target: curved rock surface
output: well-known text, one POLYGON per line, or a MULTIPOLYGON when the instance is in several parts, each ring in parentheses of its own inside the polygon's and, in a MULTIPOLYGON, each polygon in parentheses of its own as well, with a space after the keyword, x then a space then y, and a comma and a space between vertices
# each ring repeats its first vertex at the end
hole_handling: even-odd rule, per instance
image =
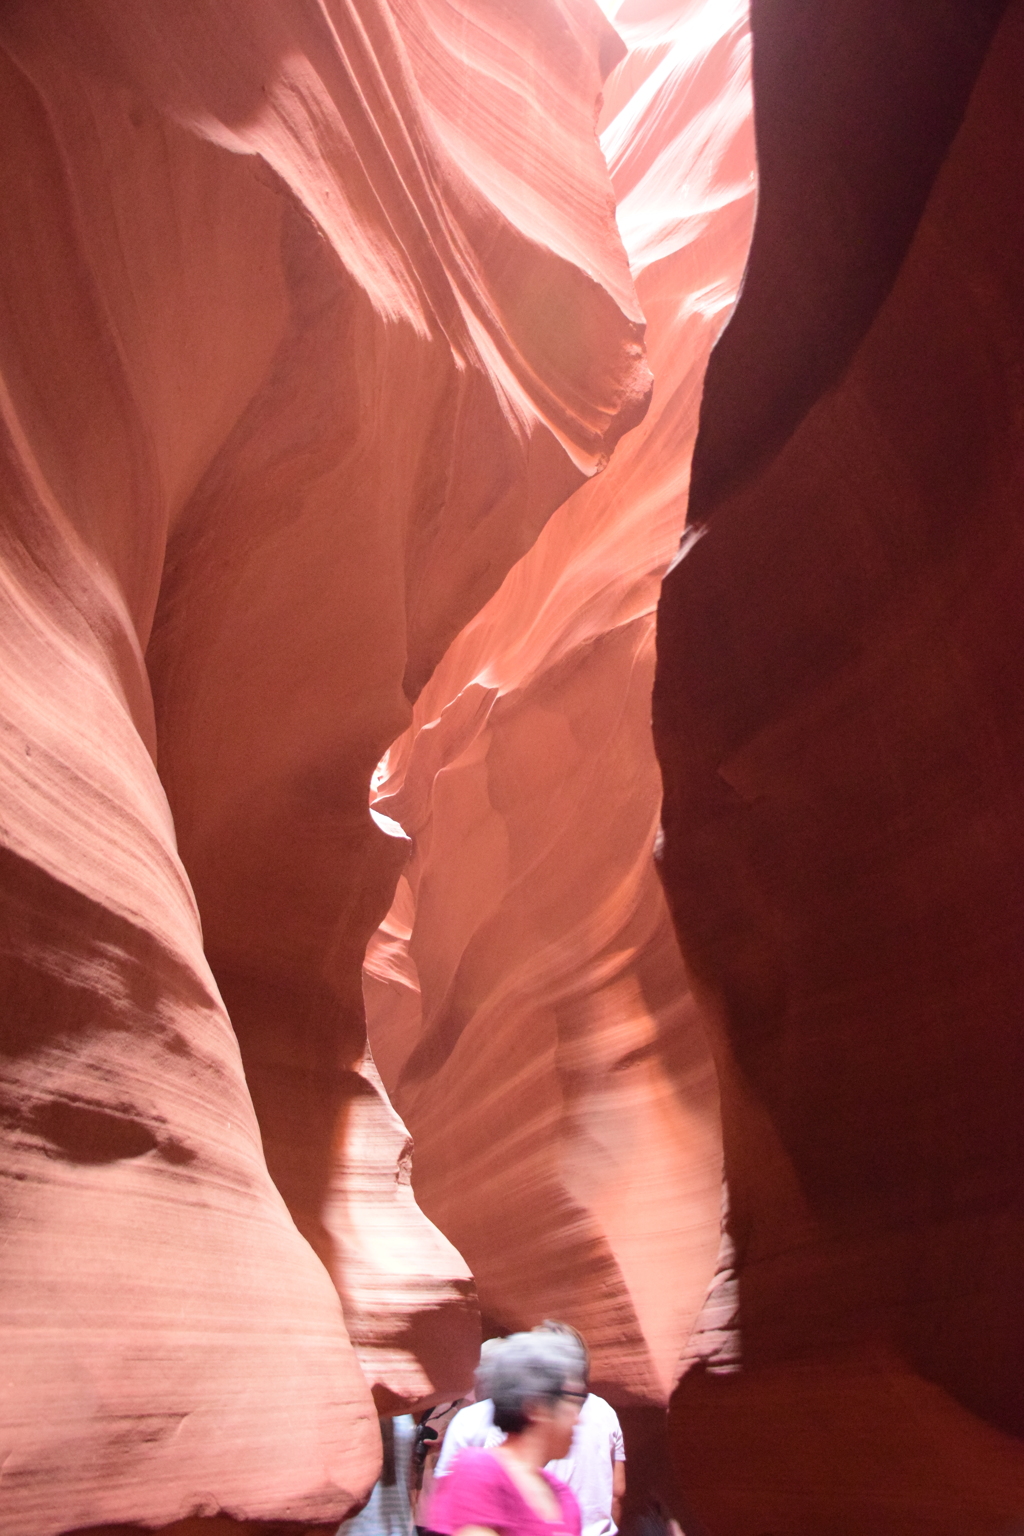
POLYGON ((3 937, 0 1521, 6 1536, 216 1515, 305 1525, 337 1519, 370 1485, 379 1453, 374 1411, 324 1265, 336 1275, 368 1375, 389 1403, 460 1386, 478 1325, 463 1264, 397 1188, 380 1273, 360 1269, 384 1154, 398 1177, 404 1137, 362 1075, 361 951, 388 903, 405 854, 367 816, 368 774, 407 720, 410 694, 568 493, 596 469, 646 405, 642 326, 593 129, 596 95, 621 46, 586 1, 325 0, 323 4, 47 0, 5 6, 1 19, 0 345, 3 427, 3 937), (389 1286, 395 1326, 383 1338, 366 1331, 364 1299, 374 1286, 389 1286))
POLYGON ((1021 792, 1024 437, 1023 6, 937 8, 849 1, 827 9, 781 0, 754 8, 755 83, 762 193, 741 303, 709 367, 690 512, 701 532, 666 581, 659 613, 655 732, 666 785, 664 878, 691 974, 714 1032, 721 1083, 737 1310, 719 1355, 737 1371, 688 1373, 673 1403, 678 1472, 709 1528, 736 1536, 1011 1532, 1024 1510, 1024 1330, 1020 1305, 1024 1239, 1024 1148, 1021 1144, 1024 819, 1021 792))
POLYGON ((378 769, 375 810, 405 829, 414 847, 391 911, 369 946, 364 981, 371 1044, 383 1078, 415 1141, 413 1176, 419 1202, 471 1264, 488 1326, 510 1329, 556 1314, 578 1324, 594 1349, 594 1383, 620 1405, 664 1402, 677 1376, 687 1338, 713 1277, 720 1227, 721 1163, 717 1093, 707 1042, 691 999, 652 860, 661 792, 649 731, 654 609, 661 576, 679 541, 705 360, 736 293, 749 239, 754 186, 746 6, 697 3, 608 7, 631 52, 607 82, 602 142, 612 171, 620 220, 645 314, 655 392, 648 419, 618 449, 609 469, 559 510, 489 603, 454 642, 417 701, 412 724, 378 769))
POLYGON ((322 1207, 321 1222, 332 1238, 331 1271, 341 1295, 347 1329, 380 1413, 401 1412, 409 1404, 436 1398, 443 1392, 463 1392, 480 1357, 475 1282, 459 1252, 422 1216, 411 1186, 412 1143, 408 1131, 392 1107, 368 1050, 359 1067, 340 1125, 331 1183, 322 1207))

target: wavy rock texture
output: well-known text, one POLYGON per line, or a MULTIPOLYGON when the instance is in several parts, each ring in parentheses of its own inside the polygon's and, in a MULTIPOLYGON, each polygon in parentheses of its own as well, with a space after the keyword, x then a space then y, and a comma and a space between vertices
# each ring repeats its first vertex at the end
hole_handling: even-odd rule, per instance
POLYGON ((418 1201, 469 1261, 489 1324, 514 1329, 550 1314, 574 1320, 593 1346, 595 1381, 620 1405, 664 1402, 677 1376, 686 1340, 712 1278, 719 1239, 721 1164, 717 1091, 707 1044, 688 989, 652 859, 661 789, 649 733, 654 611, 660 578, 679 540, 703 372, 710 346, 735 298, 754 208, 748 36, 744 5, 690 4, 620 6, 613 17, 631 51, 608 82, 603 137, 642 307, 655 383, 654 403, 645 423, 620 446, 609 469, 566 504, 447 653, 417 702, 412 724, 379 768, 374 809, 412 837, 413 853, 392 908, 368 948, 364 980, 371 1043, 382 1077, 415 1142, 414 1179, 418 1201))
POLYGON ((935 7, 850 1, 827 9, 781 0, 753 9, 761 199, 744 294, 708 370, 690 511, 702 532, 667 580, 660 608, 655 723, 666 787, 664 877, 691 974, 717 1038, 738 1310, 728 1355, 739 1371, 687 1374, 672 1405, 679 1474, 711 1530, 737 1536, 1011 1532, 1024 1512, 1024 1313, 1024 1147, 1021 1142, 1024 814, 1019 767, 1024 746, 1024 555, 1020 518, 1024 481, 1024 97, 1024 6, 935 7))
POLYGON ((465 1315, 476 1317, 474 1278, 455 1248, 421 1215, 411 1185, 412 1142, 407 1130, 392 1107, 368 1051, 341 1124, 331 1186, 323 1207, 322 1221, 334 1240, 335 1258, 332 1270, 342 1298, 347 1329, 380 1412, 400 1412, 408 1401, 436 1395, 437 1384, 467 1383, 479 1358, 478 1332, 453 1325, 453 1297, 463 1296, 465 1315))
POLYGON ((3 409, 3 1020, 0 1523, 7 1536, 216 1514, 305 1525, 338 1518, 369 1486, 379 1453, 372 1405, 319 1254, 342 1288, 368 1375, 389 1402, 461 1386, 477 1323, 463 1265, 397 1186, 384 1210, 364 1193, 400 1176, 404 1139, 364 1072, 360 967, 364 943, 387 906, 405 854, 366 815, 369 771, 409 718, 402 676, 413 690, 558 506, 642 414, 647 388, 640 321, 593 126, 596 95, 620 45, 585 0, 524 0, 515 6, 372 0, 115 5, 112 0, 14 0, 0 16, 3 127, 0 356, 3 409), (388 1289, 393 1326, 374 1337, 364 1324, 367 1294, 388 1289), (386 1219, 372 1274, 360 1258, 386 1219))

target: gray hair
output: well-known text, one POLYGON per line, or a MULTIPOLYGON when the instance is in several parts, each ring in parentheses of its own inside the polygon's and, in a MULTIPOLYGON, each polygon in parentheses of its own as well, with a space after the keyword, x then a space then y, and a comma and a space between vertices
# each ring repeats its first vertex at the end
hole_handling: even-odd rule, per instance
POLYGON ((545 1332, 521 1332, 497 1342, 498 1347, 488 1354, 487 1375, 495 1425, 507 1433, 519 1433, 528 1423, 527 1404, 538 1401, 554 1402, 571 1382, 582 1381, 583 1367, 579 1348, 575 1341, 560 1334, 545 1332))

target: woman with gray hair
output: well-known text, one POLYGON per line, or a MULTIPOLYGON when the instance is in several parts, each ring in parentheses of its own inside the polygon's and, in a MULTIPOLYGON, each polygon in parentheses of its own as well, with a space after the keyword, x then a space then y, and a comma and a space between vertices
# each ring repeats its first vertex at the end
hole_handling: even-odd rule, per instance
POLYGON ((574 1341, 558 1334, 536 1332, 513 1334, 489 1352, 486 1365, 487 1387, 494 1406, 494 1424, 507 1435, 502 1444, 489 1449, 467 1448, 459 1453, 450 1473, 436 1489, 429 1512, 429 1529, 443 1536, 580 1536, 581 1518, 576 1498, 566 1485, 544 1469, 546 1462, 567 1456, 578 1414, 587 1395, 579 1349, 574 1341))

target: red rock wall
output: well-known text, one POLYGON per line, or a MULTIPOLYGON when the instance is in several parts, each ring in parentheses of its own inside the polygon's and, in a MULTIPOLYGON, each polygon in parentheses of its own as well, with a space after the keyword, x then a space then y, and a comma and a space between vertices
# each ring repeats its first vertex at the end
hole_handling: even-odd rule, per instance
POLYGON ((664 878, 687 961, 716 1036, 738 1297, 729 1374, 690 1372, 673 1401, 673 1432, 679 1476, 710 1530, 730 1536, 1009 1532, 1024 1510, 1021 1275, 1024 1268, 1024 1148, 1021 1144, 1024 820, 1021 795, 1024 575, 1020 519, 1024 478, 1024 229, 1022 225, 1024 8, 998 5, 946 8, 852 2, 825 9, 783 1, 754 5, 755 94, 762 192, 744 295, 708 370, 690 512, 699 534, 666 582, 659 612, 655 729, 666 786, 664 878))
POLYGON ((0 363, 3 410, 3 985, 0 1526, 8 1536, 216 1514, 305 1525, 335 1519, 370 1485, 378 1452, 374 1410, 324 1264, 342 1292, 366 1374, 385 1405, 462 1386, 478 1335, 465 1266, 400 1188, 385 1205, 367 1196, 403 1168, 403 1132, 377 1097, 362 1053, 361 950, 389 901, 401 859, 366 814, 369 771, 407 720, 410 693, 563 500, 642 414, 647 388, 640 319, 593 130, 595 99, 619 44, 584 0, 525 0, 515 7, 376 0, 241 4, 47 0, 5 6, 1 20, 0 363), (370 1327, 373 1294, 389 1294, 389 1327, 370 1327))
POLYGON ((686 1341, 714 1274, 722 1207, 717 1085, 652 862, 661 790, 648 727, 658 581, 679 540, 704 365, 737 290, 754 210, 746 6, 705 3, 686 6, 621 5, 614 19, 631 51, 606 85, 603 138, 642 308, 656 390, 647 421, 620 445, 608 471, 569 500, 448 652, 417 702, 412 724, 380 766, 375 807, 412 838, 412 855, 391 911, 369 947, 364 981, 371 1043, 381 1074, 415 1141, 413 1176, 419 1202, 471 1264, 488 1325, 509 1330, 555 1314, 583 1328, 594 1351, 594 1381, 619 1405, 664 1402, 678 1374, 686 1341))

